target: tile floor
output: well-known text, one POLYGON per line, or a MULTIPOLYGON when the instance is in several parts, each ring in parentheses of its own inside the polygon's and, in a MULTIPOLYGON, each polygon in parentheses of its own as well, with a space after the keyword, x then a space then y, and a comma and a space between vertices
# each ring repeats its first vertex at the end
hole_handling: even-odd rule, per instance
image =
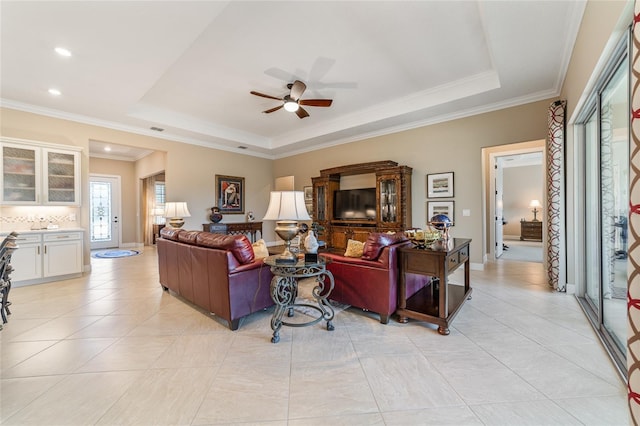
POLYGON ((306 328, 283 328, 279 344, 271 344, 270 310, 247 317, 236 332, 159 288, 156 249, 147 247, 140 256, 120 259, 92 259, 93 273, 82 278, 12 289, 13 314, 1 333, 1 424, 6 425, 161 425, 241 424, 280 425, 574 425, 628 425, 625 387, 572 296, 551 292, 545 287, 542 264, 502 261, 488 264, 485 271, 471 271, 473 295, 455 320, 450 336, 440 336, 430 324, 417 322, 380 324, 375 318, 352 308, 337 314, 334 332, 327 332, 321 324, 306 328))

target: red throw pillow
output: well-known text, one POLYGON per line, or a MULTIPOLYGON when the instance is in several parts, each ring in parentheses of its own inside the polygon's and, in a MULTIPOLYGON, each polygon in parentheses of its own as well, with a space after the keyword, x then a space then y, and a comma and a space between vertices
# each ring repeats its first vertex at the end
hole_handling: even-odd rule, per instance
POLYGON ((384 247, 408 240, 406 236, 403 233, 400 232, 396 233, 370 233, 364 246, 362 259, 374 261, 378 259, 384 247))

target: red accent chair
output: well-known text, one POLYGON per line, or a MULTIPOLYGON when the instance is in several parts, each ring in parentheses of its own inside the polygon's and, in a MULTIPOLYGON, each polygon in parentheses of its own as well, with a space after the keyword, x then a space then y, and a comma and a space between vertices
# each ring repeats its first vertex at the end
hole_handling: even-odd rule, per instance
MULTIPOLYGON (((399 272, 397 250, 401 247, 411 245, 410 241, 401 233, 392 234, 380 233, 370 233, 364 245, 362 258, 355 258, 333 253, 322 253, 329 261, 326 268, 334 275, 335 287, 329 299, 380 314, 380 323, 387 324, 391 315, 396 311, 398 304, 399 272)), ((429 284, 431 278, 423 275, 407 274, 407 298, 429 284)))

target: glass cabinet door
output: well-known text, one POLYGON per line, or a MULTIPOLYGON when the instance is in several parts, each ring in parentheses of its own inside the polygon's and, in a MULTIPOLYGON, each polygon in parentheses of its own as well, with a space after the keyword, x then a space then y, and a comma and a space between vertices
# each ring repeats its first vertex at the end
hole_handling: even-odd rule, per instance
POLYGON ((392 223, 397 222, 398 206, 398 195, 397 193, 399 186, 397 179, 389 179, 381 178, 379 181, 379 185, 380 221, 386 223, 392 223))
POLYGON ((46 202, 50 204, 69 204, 77 202, 77 183, 78 179, 76 165, 76 154, 72 152, 61 152, 49 150, 45 150, 45 192, 46 202))
POLYGON ((29 148, 12 145, 2 145, 2 196, 3 202, 10 204, 33 204, 38 202, 39 184, 39 150, 34 148, 29 148))
POLYGON ((326 209, 326 190, 325 186, 316 186, 316 195, 315 199, 316 207, 315 216, 313 219, 316 221, 323 221, 327 220, 326 209))

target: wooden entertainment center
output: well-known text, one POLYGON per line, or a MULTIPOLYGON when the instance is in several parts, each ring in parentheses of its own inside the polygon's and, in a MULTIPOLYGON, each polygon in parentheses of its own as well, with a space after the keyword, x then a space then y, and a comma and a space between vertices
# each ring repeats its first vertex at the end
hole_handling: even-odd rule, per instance
POLYGON ((312 178, 313 190, 313 220, 325 229, 322 237, 326 242, 328 249, 337 251, 346 249, 348 240, 352 239, 365 242, 370 232, 402 231, 411 227, 411 182, 412 168, 400 165, 393 161, 381 161, 343 166, 321 170, 319 177, 312 178), (376 199, 375 218, 341 219, 334 217, 334 195, 336 191, 340 191, 341 177, 366 174, 375 174, 376 186, 375 185, 376 199))

